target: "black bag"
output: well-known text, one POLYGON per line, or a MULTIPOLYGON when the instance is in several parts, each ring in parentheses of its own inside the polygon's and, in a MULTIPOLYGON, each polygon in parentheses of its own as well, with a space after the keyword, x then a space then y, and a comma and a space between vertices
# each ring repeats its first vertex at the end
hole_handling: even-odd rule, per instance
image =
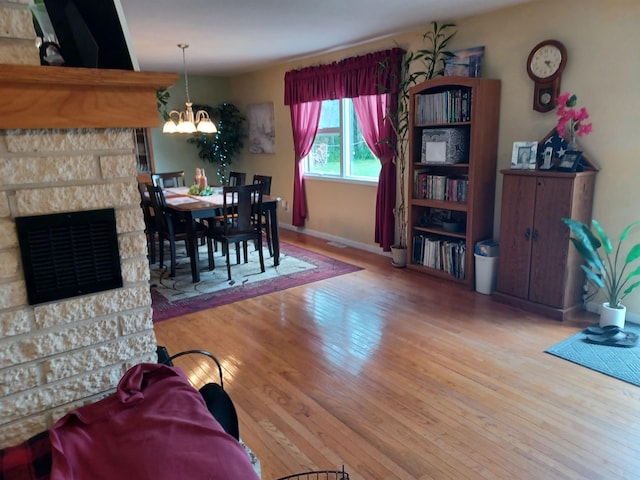
POLYGON ((167 350, 164 346, 157 346, 158 363, 174 366, 173 361, 174 359, 187 354, 201 354, 206 356, 216 363, 218 370, 220 379, 220 383, 210 382, 201 387, 199 391, 205 401, 208 409, 213 416, 220 424, 226 433, 239 440, 239 424, 236 410, 232 400, 223 387, 222 369, 220 363, 214 355, 206 351, 200 350, 192 350, 186 351, 170 356, 167 350))

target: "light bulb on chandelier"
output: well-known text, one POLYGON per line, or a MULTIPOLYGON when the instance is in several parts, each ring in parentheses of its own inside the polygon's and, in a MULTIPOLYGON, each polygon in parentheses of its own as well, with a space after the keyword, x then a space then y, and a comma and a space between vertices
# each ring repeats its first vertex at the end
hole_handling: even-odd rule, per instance
POLYGON ((172 110, 169 114, 169 118, 165 123, 163 127, 163 133, 216 133, 217 129, 215 125, 211 120, 208 113, 204 110, 199 110, 194 114, 192 107, 192 103, 190 100, 186 62, 185 49, 190 46, 186 44, 178 44, 177 46, 182 49, 184 69, 185 86, 187 99, 185 111, 172 110))

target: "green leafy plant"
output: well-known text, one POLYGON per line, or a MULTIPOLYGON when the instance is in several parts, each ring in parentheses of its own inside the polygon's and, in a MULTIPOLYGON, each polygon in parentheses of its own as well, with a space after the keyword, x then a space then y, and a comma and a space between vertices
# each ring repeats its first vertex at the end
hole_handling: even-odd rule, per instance
POLYGON ((611 308, 620 308, 621 301, 636 288, 640 285, 640 280, 633 282, 633 278, 640 276, 640 264, 633 268, 632 264, 640 258, 640 243, 634 245, 623 259, 621 252, 622 245, 634 227, 640 226, 640 221, 636 221, 628 225, 620 236, 615 251, 609 238, 596 220, 592 220, 593 232, 585 223, 569 218, 562 218, 563 222, 568 225, 574 237, 569 238, 587 264, 581 266, 585 273, 587 278, 596 288, 605 290, 606 300, 611 308), (603 248, 603 255, 600 254, 599 248, 603 248))
POLYGON ((157 107, 160 114, 164 121, 167 121, 169 118, 169 113, 167 109, 167 105, 170 97, 170 92, 165 89, 156 91, 157 103, 157 107))
POLYGON ((187 140, 198 148, 198 156, 204 161, 216 166, 220 184, 224 185, 228 182, 227 169, 231 164, 234 158, 243 148, 246 135, 244 124, 245 118, 235 105, 226 102, 214 107, 203 105, 193 105, 193 111, 205 110, 216 124, 218 132, 214 134, 205 134, 201 133, 195 134, 187 140))
MULTIPOLYGON (((395 153, 395 161, 400 181, 400 199, 394 211, 399 229, 398 248, 406 248, 406 214, 405 191, 406 162, 409 128, 409 92, 411 87, 435 77, 444 75, 446 59, 453 57, 455 54, 447 49, 448 44, 457 32, 449 32, 457 25, 448 23, 440 25, 435 21, 431 23, 431 29, 423 34, 422 40, 429 43, 427 48, 406 52, 401 67, 401 71, 394 73, 400 76, 398 105, 398 112, 388 112, 387 117, 391 122, 397 139, 393 146, 395 153)), ((385 64, 381 64, 381 69, 390 68, 385 64)))

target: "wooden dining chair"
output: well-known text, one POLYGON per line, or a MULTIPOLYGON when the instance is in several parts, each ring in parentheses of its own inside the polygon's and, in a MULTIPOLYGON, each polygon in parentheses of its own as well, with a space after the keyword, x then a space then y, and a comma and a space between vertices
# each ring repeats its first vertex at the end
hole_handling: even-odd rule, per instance
MULTIPOLYGON (((230 245, 235 244, 238 256, 241 243, 244 255, 244 263, 248 263, 247 241, 257 241, 261 246, 262 238, 261 218, 262 214, 262 188, 261 184, 223 187, 223 209, 224 221, 219 225, 213 225, 207 232, 208 237, 223 244, 226 257, 228 280, 231 280, 230 245)), ((261 272, 265 272, 264 259, 262 249, 258 248, 261 272)), ((209 249, 209 266, 215 268, 212 249, 209 249)))
POLYGON ((147 238, 149 255, 149 261, 152 265, 156 263, 156 248, 157 234, 156 221, 154 217, 152 208, 145 184, 141 182, 138 182, 138 188, 141 199, 140 205, 142 209, 145 225, 145 233, 147 238))
MULTIPOLYGON (((258 184, 262 185, 262 191, 263 195, 270 195, 272 178, 271 176, 262 175, 254 174, 253 179, 253 184, 258 184)), ((265 231, 265 235, 270 256, 273 257, 273 248, 271 238, 271 230, 270 219, 269 215, 265 215, 263 214, 261 218, 262 227, 265 231)), ((256 249, 258 246, 256 243, 256 249)))
MULTIPOLYGON (((170 259, 170 277, 175 277, 176 273, 176 243, 184 240, 188 256, 195 255, 197 262, 198 251, 192 252, 190 250, 187 233, 187 224, 180 217, 173 214, 167 205, 162 188, 148 183, 146 186, 156 222, 156 229, 159 240, 159 260, 161 268, 164 264, 164 241, 169 241, 170 259)), ((206 238, 206 229, 200 222, 195 222, 196 236, 201 239, 206 238)), ((211 268, 212 244, 207 241, 211 268)))
POLYGON ((228 186, 238 186, 245 185, 246 183, 246 173, 242 172, 240 172, 230 171, 229 173, 228 186))
POLYGON ((153 173, 151 176, 153 185, 163 188, 179 187, 186 186, 185 173, 184 171, 174 171, 176 172, 153 173))

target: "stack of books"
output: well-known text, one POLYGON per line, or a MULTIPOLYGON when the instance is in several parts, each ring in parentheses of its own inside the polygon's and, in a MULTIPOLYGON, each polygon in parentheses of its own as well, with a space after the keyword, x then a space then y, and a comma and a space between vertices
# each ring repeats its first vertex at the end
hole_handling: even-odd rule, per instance
POLYGON ((431 94, 422 94, 416 96, 416 115, 415 119, 416 125, 469 122, 471 117, 470 107, 471 103, 471 90, 467 88, 460 88, 431 94))
POLYGON ((465 279, 465 267, 466 243, 462 240, 452 240, 425 234, 418 234, 413 237, 412 252, 412 264, 421 265, 443 271, 457 278, 461 279, 465 279))
POLYGON ((465 203, 467 199, 468 185, 468 178, 460 176, 452 176, 431 174, 417 171, 414 180, 414 198, 419 199, 427 199, 460 203, 465 203))

